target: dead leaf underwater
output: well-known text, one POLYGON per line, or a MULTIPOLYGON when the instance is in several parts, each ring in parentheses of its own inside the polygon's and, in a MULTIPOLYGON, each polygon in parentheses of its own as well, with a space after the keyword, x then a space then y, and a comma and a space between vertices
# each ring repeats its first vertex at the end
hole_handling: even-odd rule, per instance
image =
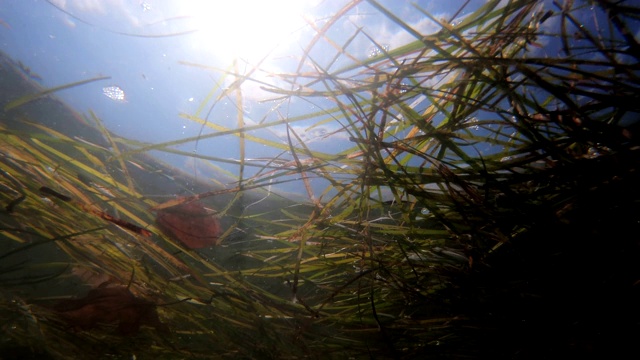
POLYGON ((180 242, 190 249, 199 249, 219 244, 220 226, 218 218, 198 201, 193 201, 160 210, 157 213, 156 221, 160 229, 169 237, 180 242))
POLYGON ((108 284, 103 284, 99 287, 91 290, 84 298, 64 300, 56 305, 54 309, 73 329, 89 330, 101 324, 118 324, 117 330, 120 335, 132 335, 137 333, 142 325, 147 325, 162 331, 167 330, 167 326, 160 321, 156 311, 156 303, 134 296, 127 286, 108 286, 108 284))

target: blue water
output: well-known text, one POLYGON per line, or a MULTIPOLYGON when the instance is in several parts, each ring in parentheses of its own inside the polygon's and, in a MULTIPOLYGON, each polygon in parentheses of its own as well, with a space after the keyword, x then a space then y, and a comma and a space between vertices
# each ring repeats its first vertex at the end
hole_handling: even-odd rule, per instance
MULTIPOLYGON (((274 84, 287 88, 287 84, 269 75, 302 71, 316 71, 311 60, 331 71, 353 63, 347 56, 335 56, 337 50, 326 40, 316 42, 302 68, 298 68, 306 47, 327 20, 350 2, 344 1, 276 1, 266 4, 248 1, 237 7, 225 8, 208 1, 151 1, 32 0, 5 2, 0 8, 0 46, 5 53, 22 64, 26 73, 47 88, 102 76, 110 78, 56 93, 62 100, 81 113, 93 111, 110 130, 120 136, 153 144, 205 135, 217 131, 186 119, 184 115, 194 116, 230 129, 238 128, 238 112, 242 113, 245 127, 290 118, 333 107, 334 103, 322 97, 290 101, 272 100, 280 97, 260 90, 260 86, 274 84), (227 72, 246 74, 257 81, 244 81, 242 106, 238 104, 234 93, 223 93, 236 79, 227 72), (104 89, 116 89, 121 92, 121 98, 105 97, 104 89), (276 27, 280 30, 269 37, 269 31, 276 27)), ((392 49, 415 40, 413 36, 382 14, 366 0, 351 8, 326 34, 339 47, 350 41, 347 49, 352 57, 362 59, 392 49), (350 37, 359 30, 369 36, 350 37)), ((232 161, 216 162, 213 168, 199 160, 159 151, 151 152, 158 158, 202 178, 213 178, 220 169, 235 175, 239 173, 240 142, 237 136, 228 135, 183 143, 172 148, 185 152, 232 161)), ((318 119, 293 123, 291 127, 311 149, 331 153, 338 153, 354 146, 343 132, 333 135, 342 125, 336 121, 309 128, 318 119)), ((414 3, 438 19, 456 24, 486 2, 481 0, 419 1, 414 3)), ((383 5, 422 34, 434 33, 439 27, 417 10, 410 1, 379 1, 383 5)), ((245 159, 281 158, 284 162, 294 159, 281 149, 247 141, 245 159)), ((561 50, 563 44, 556 38, 542 36, 530 48, 530 56, 553 57, 561 50)), ((249 132, 249 134, 284 145, 288 144, 285 125, 249 132)), ((603 15, 585 3, 584 11, 576 13, 578 24, 592 30, 598 29, 598 21, 603 15)), ((549 29, 557 30, 560 16, 553 16, 540 25, 542 35, 549 29)), ((549 1, 540 1, 539 12, 560 10, 549 1)), ((415 111, 422 111, 430 103, 423 101, 416 105, 415 111)), ((261 169, 248 167, 244 174, 249 177, 261 169)), ((318 180, 316 191, 321 192, 327 184, 318 180)), ((483 148, 469 151, 488 153, 496 150, 483 148)), ((305 192, 301 184, 289 190, 305 192)))
MULTIPOLYGON (((0 7, 0 47, 11 57, 21 62, 30 75, 45 87, 52 87, 100 76, 109 76, 109 79, 62 91, 56 94, 72 107, 82 112, 92 111, 116 134, 129 138, 155 143, 191 137, 213 131, 180 117, 181 113, 205 117, 214 102, 206 97, 211 91, 217 96, 222 92, 217 88, 227 86, 234 80, 230 77, 225 78, 221 70, 229 69, 233 59, 226 48, 237 32, 247 30, 249 35, 239 38, 252 46, 251 39, 277 20, 285 5, 270 5, 277 10, 269 16, 268 8, 252 6, 249 1, 241 13, 228 14, 205 1, 119 1, 113 2, 87 1, 32 0, 7 2, 0 7), (119 87, 124 93, 126 101, 115 101, 102 93, 104 87, 119 87), (203 25, 220 21, 233 16, 238 22, 229 22, 227 30, 203 25), (185 65, 183 62, 215 68, 219 71, 185 65)), ((303 48, 316 33, 307 22, 315 22, 315 26, 323 26, 327 17, 341 9, 347 2, 337 1, 308 1, 299 7, 288 28, 279 32, 286 44, 275 50, 262 66, 277 72, 295 72, 303 48)), ((337 43, 344 42, 359 26, 386 48, 397 46, 414 39, 363 1, 340 20, 344 23, 333 27, 328 35, 337 43)), ((282 104, 268 100, 270 95, 259 91, 258 86, 247 83, 243 88, 245 97, 242 109, 248 125, 319 110, 323 106, 331 106, 321 98, 314 105, 300 101, 282 104)), ((232 135, 208 141, 183 144, 177 149, 222 158, 239 159, 238 139, 232 135)), ((221 99, 209 114, 208 120, 232 128, 236 127, 237 109, 232 97, 221 99)), ((383 1, 383 5, 395 10, 419 29, 427 31, 430 26, 408 1, 383 1)), ((422 1, 417 4, 442 18, 450 17, 465 1, 433 2, 422 1)), ((354 56, 365 58, 378 50, 366 37, 357 37, 349 47, 354 56)), ((336 123, 307 131, 308 124, 298 123, 293 128, 308 139, 337 130, 336 123)), ((248 73, 262 54, 247 49, 238 59, 238 72, 248 73)), ((247 158, 261 158, 278 155, 281 151, 250 143, 247 149, 247 158)), ((325 64, 332 60, 334 50, 326 43, 320 42, 312 54, 314 61, 325 64)), ((344 137, 323 137, 322 150, 333 149, 338 152, 351 146, 344 137)), ((286 144, 285 127, 254 133, 286 144)), ((195 173, 191 164, 185 164, 184 158, 157 153, 161 158, 195 173)), ((483 2, 472 0, 458 17, 464 16, 483 2)), ((238 171, 236 165, 218 164, 234 174, 238 171)), ((260 80, 273 81, 263 74, 255 74, 260 80)), ((340 59, 333 68, 337 68, 344 59, 340 59)))

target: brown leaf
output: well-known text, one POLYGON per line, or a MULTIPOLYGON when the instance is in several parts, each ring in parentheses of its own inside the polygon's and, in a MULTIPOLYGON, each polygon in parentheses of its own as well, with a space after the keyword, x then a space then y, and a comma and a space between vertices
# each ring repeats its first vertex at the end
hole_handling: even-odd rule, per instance
POLYGON ((61 302, 54 308, 68 324, 77 329, 89 330, 101 324, 118 324, 118 332, 122 335, 131 335, 137 333, 141 325, 148 325, 160 330, 166 330, 166 325, 160 322, 156 310, 156 305, 152 302, 134 296, 126 286, 108 286, 104 285, 90 291, 85 298, 66 300, 61 302))
POLYGON ((220 224, 216 216, 211 211, 207 209, 198 201, 194 201, 163 209, 158 211, 156 221, 160 229, 168 236, 175 240, 180 242, 190 249, 197 249, 219 244, 218 243, 220 232, 220 224))

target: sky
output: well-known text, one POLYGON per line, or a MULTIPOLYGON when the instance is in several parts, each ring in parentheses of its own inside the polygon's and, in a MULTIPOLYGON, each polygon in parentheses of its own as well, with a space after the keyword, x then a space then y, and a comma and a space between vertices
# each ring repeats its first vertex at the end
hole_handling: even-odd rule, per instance
MULTIPOLYGON (((349 2, 344 0, 252 0, 230 1, 195 0, 23 0, 0 2, 0 48, 14 59, 23 63, 44 87, 52 87, 101 76, 110 76, 108 80, 94 82, 55 93, 65 102, 82 113, 93 111, 112 132, 124 137, 155 143, 196 136, 203 131, 202 126, 186 119, 181 114, 205 117, 213 102, 207 96, 231 85, 234 77, 222 75, 224 70, 250 72, 258 62, 262 70, 251 74, 255 79, 268 83, 278 81, 270 73, 294 73, 303 50, 315 33, 314 27, 320 27, 349 2)), ((330 30, 329 37, 337 42, 345 41, 359 28, 366 32, 379 44, 392 49, 413 40, 412 36, 375 10, 367 1, 362 1, 343 16, 330 30)), ((410 1, 378 0, 424 35, 436 31, 438 27, 418 12, 411 4, 415 3, 438 18, 449 20, 462 4, 467 4, 454 23, 487 0, 410 1)), ((242 111, 249 126, 267 118, 284 117, 316 110, 315 105, 302 102, 293 103, 286 109, 278 108, 257 83, 247 82, 243 85, 242 111)), ((234 137, 217 137, 210 140, 182 145, 180 150, 231 159, 239 158, 238 140, 234 137)), ((225 126, 235 127, 236 109, 233 99, 220 99, 207 119, 225 126)), ((366 58, 376 51, 376 47, 364 37, 358 37, 349 48, 354 56, 366 58)), ((331 123, 322 128, 306 129, 303 123, 293 127, 308 140, 332 132, 331 123)), ((203 170, 207 167, 193 168, 193 160, 157 154, 161 159, 194 172, 203 170)), ((276 156, 278 152, 253 143, 248 149, 248 157, 276 156)), ((275 128, 255 134, 285 143, 284 132, 275 128)), ((352 146, 345 138, 323 140, 323 146, 334 146, 337 151, 352 146)), ((312 55, 319 62, 331 61, 319 45, 312 55)), ((233 166, 221 164, 226 170, 233 171, 233 166)))

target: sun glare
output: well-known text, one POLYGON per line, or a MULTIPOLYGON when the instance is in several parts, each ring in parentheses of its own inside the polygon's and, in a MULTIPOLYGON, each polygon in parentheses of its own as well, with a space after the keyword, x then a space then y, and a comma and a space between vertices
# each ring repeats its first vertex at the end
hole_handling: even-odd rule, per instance
POLYGON ((288 46, 295 41, 297 32, 303 25, 302 13, 307 2, 299 0, 273 0, 205 1, 207 0, 190 3, 193 8, 187 9, 196 17, 198 33, 196 46, 213 54, 221 60, 231 60, 235 58, 240 58, 252 62, 257 61, 278 46, 288 46))

